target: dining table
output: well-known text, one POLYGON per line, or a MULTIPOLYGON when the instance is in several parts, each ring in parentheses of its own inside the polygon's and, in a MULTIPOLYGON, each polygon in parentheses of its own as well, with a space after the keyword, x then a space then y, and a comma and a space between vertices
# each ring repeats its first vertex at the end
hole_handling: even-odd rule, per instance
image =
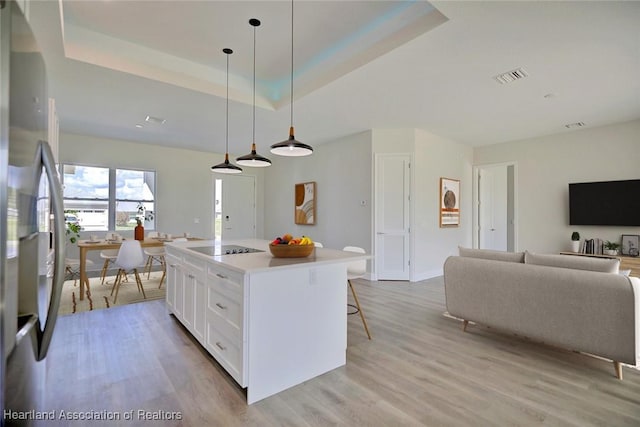
MULTIPOLYGON (((79 249, 79 258, 80 262, 79 267, 80 282, 79 299, 83 301, 85 293, 85 285, 87 290, 89 288, 89 282, 86 271, 86 265, 87 253, 90 251, 110 249, 119 249, 123 241, 128 239, 116 240, 79 240, 77 245, 79 249)), ((146 238, 140 241, 141 247, 155 247, 164 246, 165 241, 166 242, 174 241, 172 239, 152 238, 146 238)), ((191 237, 187 240, 199 240, 201 239, 191 237)))

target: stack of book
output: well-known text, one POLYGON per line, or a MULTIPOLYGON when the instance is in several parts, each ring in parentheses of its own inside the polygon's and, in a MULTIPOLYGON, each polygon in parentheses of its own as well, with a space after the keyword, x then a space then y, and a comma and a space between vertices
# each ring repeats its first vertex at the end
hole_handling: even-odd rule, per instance
POLYGON ((597 238, 591 239, 585 239, 582 243, 580 252, 586 254, 603 254, 603 243, 604 243, 601 239, 597 238))

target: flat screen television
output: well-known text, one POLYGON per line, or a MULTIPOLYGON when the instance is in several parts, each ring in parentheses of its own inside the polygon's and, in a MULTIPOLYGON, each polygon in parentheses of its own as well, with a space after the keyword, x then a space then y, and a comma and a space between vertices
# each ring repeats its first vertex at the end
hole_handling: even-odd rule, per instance
POLYGON ((569 183, 569 199, 570 225, 599 225, 622 226, 640 226, 640 179, 636 180, 628 180, 580 183, 569 183))

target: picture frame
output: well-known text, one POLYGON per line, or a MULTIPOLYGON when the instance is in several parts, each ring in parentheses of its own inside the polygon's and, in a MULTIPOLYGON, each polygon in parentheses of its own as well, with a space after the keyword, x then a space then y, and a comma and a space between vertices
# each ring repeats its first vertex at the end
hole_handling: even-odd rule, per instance
POLYGON ((640 244, 640 235, 629 235, 623 234, 621 237, 621 253, 622 255, 638 257, 639 256, 640 244))
POLYGON ((441 228, 448 227, 458 227, 460 224, 460 180, 441 177, 440 181, 439 217, 439 225, 441 228))
POLYGON ((295 184, 294 200, 294 216, 295 224, 304 225, 315 225, 316 221, 316 182, 313 181, 295 184))

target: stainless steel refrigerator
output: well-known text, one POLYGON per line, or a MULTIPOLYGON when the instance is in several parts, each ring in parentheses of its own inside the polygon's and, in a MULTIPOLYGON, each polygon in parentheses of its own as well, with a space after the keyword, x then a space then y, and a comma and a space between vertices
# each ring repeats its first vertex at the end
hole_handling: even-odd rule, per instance
POLYGON ((0 327, 0 345, 1 417, 3 425, 29 425, 30 411, 40 411, 45 383, 45 359, 55 326, 64 272, 65 227, 60 183, 54 159, 48 143, 48 101, 45 63, 30 27, 17 2, 0 0, 0 327))

